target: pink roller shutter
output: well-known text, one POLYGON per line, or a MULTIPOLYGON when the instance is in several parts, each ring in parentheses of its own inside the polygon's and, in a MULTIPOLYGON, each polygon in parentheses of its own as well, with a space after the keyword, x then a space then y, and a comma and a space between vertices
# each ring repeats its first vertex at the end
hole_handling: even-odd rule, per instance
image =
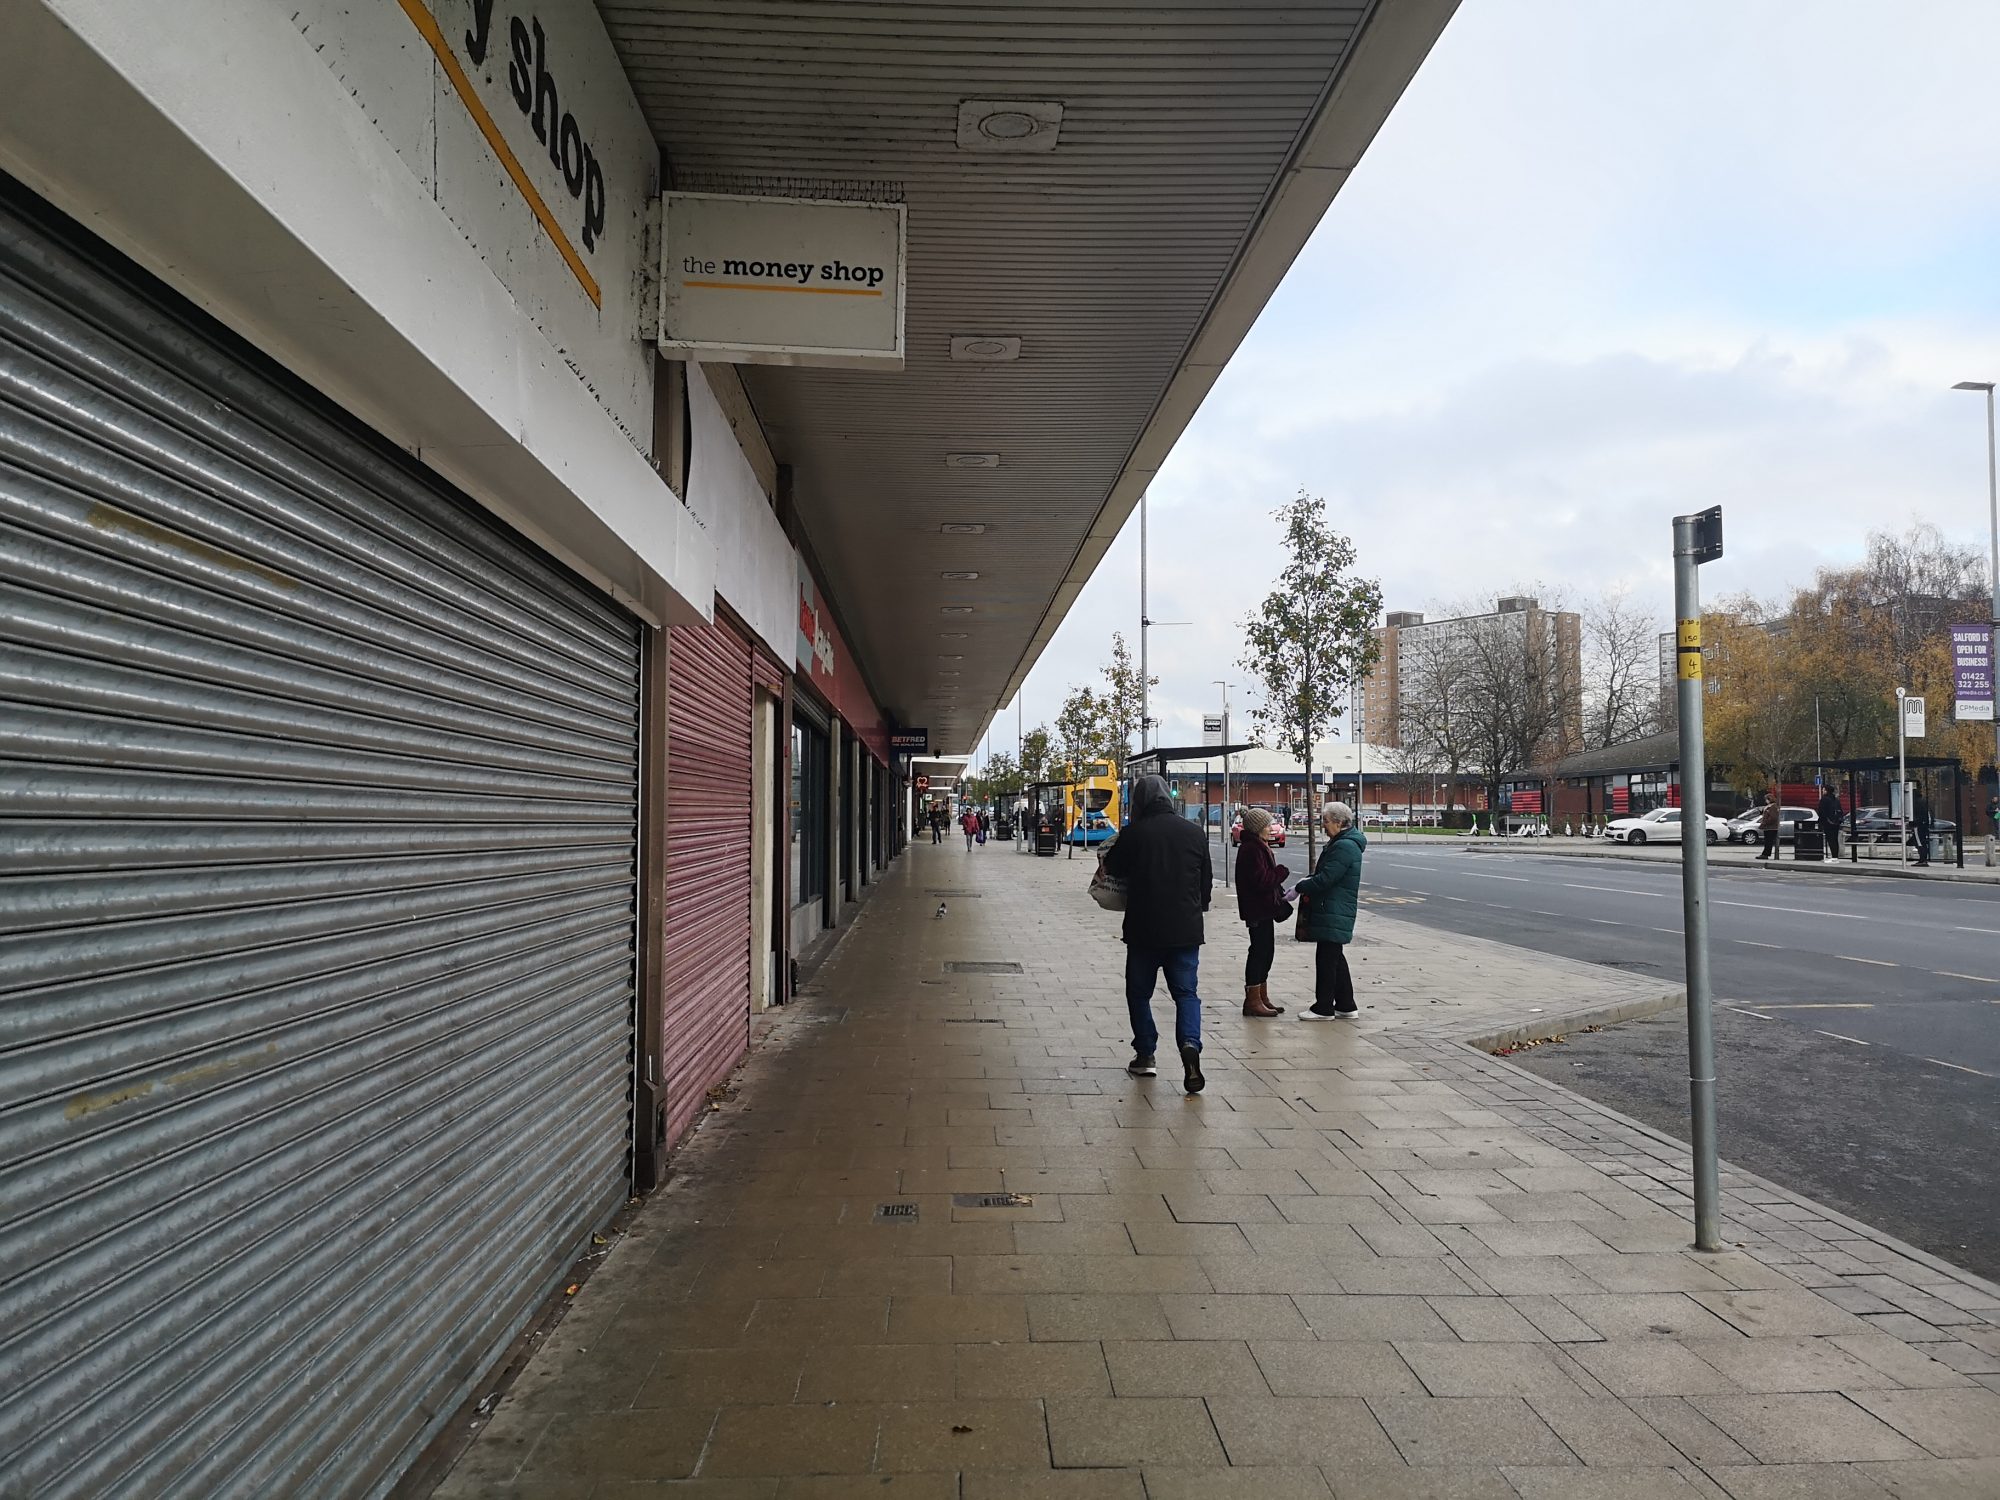
POLYGON ((700 1115, 706 1090, 726 1076, 748 1046, 751 934, 752 659, 750 647, 729 627, 719 625, 670 628, 664 1032, 667 1074, 667 1131, 670 1144, 700 1115))

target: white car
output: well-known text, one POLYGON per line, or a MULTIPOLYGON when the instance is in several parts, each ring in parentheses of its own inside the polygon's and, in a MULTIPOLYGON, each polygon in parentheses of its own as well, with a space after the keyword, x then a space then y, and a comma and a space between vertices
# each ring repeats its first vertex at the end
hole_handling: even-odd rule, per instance
MULTIPOLYGON (((1657 808, 1641 816, 1616 819, 1609 823, 1605 832, 1612 841, 1641 845, 1651 841, 1679 843, 1682 836, 1681 820, 1683 812, 1678 808, 1657 808)), ((1729 837, 1728 821, 1710 814, 1706 819, 1706 843, 1713 847, 1729 837)))

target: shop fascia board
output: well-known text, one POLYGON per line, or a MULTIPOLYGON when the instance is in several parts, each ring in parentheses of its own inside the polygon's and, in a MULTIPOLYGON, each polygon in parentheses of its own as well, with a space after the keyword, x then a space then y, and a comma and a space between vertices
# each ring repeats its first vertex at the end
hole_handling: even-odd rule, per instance
POLYGON ((1459 0, 1377 0, 1341 64, 1291 164, 1280 175, 1259 218, 1133 449, 998 703, 1012 701, 1133 509, 1321 220, 1454 13, 1459 0))
POLYGON ((256 0, 197 0, 138 8, 116 0, 30 0, 10 8, 0 85, 10 103, 0 127, 0 162, 41 194, 655 625, 705 622, 713 616, 714 546, 662 478, 573 373, 300 36, 287 11, 256 0))

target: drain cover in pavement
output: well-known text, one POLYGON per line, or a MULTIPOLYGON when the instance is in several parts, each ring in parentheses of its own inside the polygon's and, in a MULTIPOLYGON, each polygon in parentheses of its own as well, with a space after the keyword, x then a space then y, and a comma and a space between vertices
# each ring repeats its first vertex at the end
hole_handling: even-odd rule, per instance
POLYGON ((877 1222, 914 1222, 918 1220, 920 1205, 916 1202, 889 1202, 877 1204, 872 1217, 877 1222))
POLYGON ((937 888, 928 890, 927 895, 943 898, 966 899, 980 899, 984 895, 980 891, 956 889, 937 888))
POLYGON ((1029 1207, 1035 1202, 1032 1195, 1002 1192, 998 1193, 962 1193, 953 1195, 954 1207, 979 1209, 1029 1207))
POLYGON ((954 973, 999 975, 1004 974, 1021 974, 1025 971, 1020 963, 1012 961, 950 961, 945 964, 946 971, 954 973))
POLYGON ((944 1024, 1004 1024, 1000 1018, 947 1018, 944 1024))

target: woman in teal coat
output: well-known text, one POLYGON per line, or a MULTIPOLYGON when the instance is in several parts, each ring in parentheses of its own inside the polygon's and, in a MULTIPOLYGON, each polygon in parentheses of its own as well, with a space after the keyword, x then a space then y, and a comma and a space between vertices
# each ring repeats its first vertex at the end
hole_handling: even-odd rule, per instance
POLYGON ((1352 810, 1344 803, 1334 802, 1325 807, 1321 820, 1328 838, 1312 874, 1298 882, 1296 893, 1303 901, 1298 936, 1316 943, 1315 1003, 1299 1013, 1305 1021, 1354 1020, 1359 1016, 1344 947, 1353 937, 1366 836, 1355 826, 1352 810))

